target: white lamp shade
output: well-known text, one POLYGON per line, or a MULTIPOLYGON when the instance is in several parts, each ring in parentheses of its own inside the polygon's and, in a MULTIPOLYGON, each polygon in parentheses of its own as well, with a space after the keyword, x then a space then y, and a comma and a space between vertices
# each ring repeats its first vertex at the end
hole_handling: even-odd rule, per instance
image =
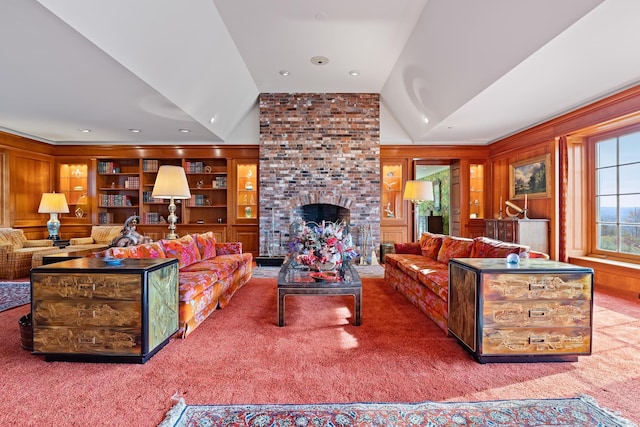
POLYGON ((165 199, 189 199, 191 196, 188 183, 184 169, 180 166, 164 165, 159 167, 151 197, 165 199))
POLYGON ((418 202, 434 200, 433 186, 431 181, 411 180, 405 183, 405 186, 403 198, 405 200, 409 200, 418 202))
POLYGON ((69 213, 69 208, 64 193, 43 193, 40 204, 38 209, 38 213, 69 213))

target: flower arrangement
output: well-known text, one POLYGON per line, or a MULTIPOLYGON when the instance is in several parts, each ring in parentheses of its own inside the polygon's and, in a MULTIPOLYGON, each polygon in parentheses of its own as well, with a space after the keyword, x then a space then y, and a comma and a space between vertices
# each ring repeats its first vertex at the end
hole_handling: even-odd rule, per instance
POLYGON ((296 262, 309 266, 328 265, 333 268, 337 267, 344 263, 347 263, 358 255, 354 249, 352 238, 345 224, 341 222, 332 223, 323 221, 321 224, 311 223, 303 223, 302 230, 295 236, 292 239, 289 246, 290 252, 295 255, 296 262))

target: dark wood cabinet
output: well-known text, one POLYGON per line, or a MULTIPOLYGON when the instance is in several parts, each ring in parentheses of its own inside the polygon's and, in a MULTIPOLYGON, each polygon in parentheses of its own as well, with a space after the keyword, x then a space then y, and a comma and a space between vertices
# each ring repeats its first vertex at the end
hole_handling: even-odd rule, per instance
POLYGON ((497 240, 525 245, 529 246, 533 250, 549 254, 549 219, 505 219, 501 220, 495 219, 485 219, 485 234, 486 236, 497 240))

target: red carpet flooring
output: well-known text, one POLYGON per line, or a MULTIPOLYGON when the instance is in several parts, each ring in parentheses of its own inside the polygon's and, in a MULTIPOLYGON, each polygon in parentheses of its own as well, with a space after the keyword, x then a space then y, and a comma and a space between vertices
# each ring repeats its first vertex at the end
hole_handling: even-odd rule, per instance
POLYGON ((640 418, 640 408, 636 401, 640 388, 640 304, 601 293, 596 294, 594 353, 573 363, 497 364, 480 365, 474 361, 453 338, 448 337, 401 295, 388 287, 382 279, 364 279, 363 324, 359 328, 351 325, 353 301, 351 297, 287 297, 287 327, 276 327, 275 279, 254 279, 237 293, 227 308, 218 311, 185 340, 175 339, 144 365, 98 364, 56 362, 48 363, 20 348, 17 319, 29 311, 26 306, 0 313, 0 362, 3 368, 2 398, 0 405, 0 425, 69 425, 152 426, 160 422, 172 404, 170 397, 176 393, 190 404, 364 402, 465 401, 569 397, 585 394, 593 396, 601 405, 637 422, 640 418))

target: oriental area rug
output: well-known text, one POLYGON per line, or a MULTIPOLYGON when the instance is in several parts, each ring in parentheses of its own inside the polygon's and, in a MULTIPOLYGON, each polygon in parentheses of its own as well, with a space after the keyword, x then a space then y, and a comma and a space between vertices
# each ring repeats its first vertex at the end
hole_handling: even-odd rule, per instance
POLYGON ((24 282, 0 282, 0 312, 7 310, 26 304, 30 303, 30 281, 24 282))
POLYGON ((511 400, 476 402, 466 402, 376 403, 317 404, 301 405, 276 404, 270 405, 186 405, 183 399, 179 399, 176 404, 167 414, 160 427, 202 426, 261 426, 287 426, 332 427, 363 426, 515 426, 572 426, 629 427, 637 425, 600 406, 592 397, 583 395, 576 398, 511 400))

